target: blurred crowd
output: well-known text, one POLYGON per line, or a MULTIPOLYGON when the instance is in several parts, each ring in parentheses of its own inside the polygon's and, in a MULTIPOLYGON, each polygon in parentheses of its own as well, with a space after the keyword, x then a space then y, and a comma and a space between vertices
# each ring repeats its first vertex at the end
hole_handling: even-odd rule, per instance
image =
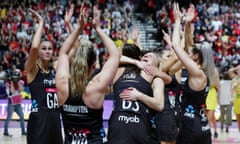
MULTIPOLYGON (((74 14, 71 20, 73 26, 76 26, 76 20, 78 17, 81 5, 83 3, 88 15, 92 15, 92 9, 93 5, 98 4, 98 6, 101 10, 101 25, 104 30, 114 41, 119 49, 129 38, 134 24, 131 17, 136 13, 142 13, 141 19, 144 24, 152 25, 158 29, 156 37, 154 37, 164 45, 165 43, 162 39, 162 30, 164 30, 170 34, 171 34, 174 22, 172 1, 164 0, 78 0, 20 0, 0 1, 0 63, 0 87, 4 86, 4 81, 10 78, 15 68, 19 71, 21 79, 26 82, 26 76, 24 70, 24 63, 27 58, 33 34, 38 26, 36 22, 28 11, 28 7, 38 11, 45 20, 44 33, 44 37, 52 41, 54 48, 54 57, 56 60, 61 45, 65 39, 69 32, 64 22, 64 16, 66 11, 69 10, 71 4, 75 3, 74 14)), ((225 74, 229 68, 233 67, 239 64, 240 60, 240 3, 232 0, 227 1, 221 0, 198 0, 194 1, 186 0, 179 0, 182 11, 186 11, 186 8, 190 2, 193 2, 196 8, 196 17, 193 23, 194 29, 194 42, 207 41, 212 44, 213 48, 216 65, 219 69, 221 78, 225 78, 225 74)), ((83 34, 81 36, 89 39, 94 42, 97 50, 100 63, 104 61, 105 51, 100 39, 96 35, 95 31, 91 27, 89 22, 85 27, 83 34)))
MULTIPOLYGON (((189 6, 189 3, 193 3, 195 6, 195 18, 193 22, 194 32, 194 42, 196 43, 205 41, 211 43, 214 53, 214 57, 216 65, 219 70, 221 79, 227 79, 227 71, 229 68, 237 66, 240 62, 240 2, 232 0, 224 1, 226 0, 198 0, 194 1, 188 0, 176 0, 179 1, 182 13, 184 14, 189 6)), ((173 12, 173 1, 159 1, 149 0, 147 5, 151 5, 152 9, 147 9, 145 13, 147 14, 147 19, 143 19, 143 22, 154 25, 158 28, 158 32, 156 38, 164 44, 162 30, 163 30, 171 34, 173 30, 174 17, 173 12)), ((143 9, 139 9, 140 11, 143 9)))
MULTIPOLYGON (((16 67, 20 74, 21 79, 26 82, 26 75, 24 69, 24 63, 28 55, 29 50, 31 46, 31 40, 38 26, 36 20, 32 17, 30 12, 28 12, 28 7, 38 11, 45 21, 44 32, 44 39, 49 39, 53 43, 54 49, 54 57, 56 60, 60 48, 66 37, 70 33, 64 22, 64 13, 70 9, 71 4, 75 5, 73 17, 72 16, 71 22, 74 28, 77 24, 77 19, 79 15, 81 4, 83 4, 86 10, 88 15, 92 16, 92 7, 97 4, 101 12, 101 25, 104 30, 115 42, 120 49, 127 39, 126 39, 129 29, 132 25, 130 17, 134 8, 133 2, 130 0, 121 1, 113 0, 105 1, 107 0, 97 0, 99 1, 91 0, 42 0, 38 1, 32 0, 24 0, 20 1, 16 0, 10 0, 0 2, 0 34, 0 59, 1 63, 0 70, 1 88, 4 84, 4 81, 8 80, 11 76, 13 72, 13 68, 16 67)), ((84 31, 81 36, 91 40, 94 43, 98 53, 100 64, 104 61, 105 51, 101 41, 91 27, 90 20, 91 16, 85 26, 84 31)))

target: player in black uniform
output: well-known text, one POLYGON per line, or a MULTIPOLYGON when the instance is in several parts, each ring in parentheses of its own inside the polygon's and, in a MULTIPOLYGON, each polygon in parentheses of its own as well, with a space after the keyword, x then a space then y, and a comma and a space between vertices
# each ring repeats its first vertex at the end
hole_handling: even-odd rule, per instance
POLYGON ((180 41, 180 30, 181 16, 178 4, 174 4, 174 12, 175 22, 173 36, 173 48, 179 59, 185 67, 188 73, 187 79, 183 87, 183 97, 182 111, 183 113, 182 124, 179 135, 177 140, 177 144, 211 144, 211 135, 210 128, 208 124, 208 120, 206 114, 206 107, 205 102, 209 86, 208 77, 210 77, 212 72, 214 72, 214 67, 209 67, 209 63, 214 61, 210 60, 212 57, 212 52, 210 48, 204 47, 197 48, 194 46, 193 48, 189 49, 187 54, 179 45, 180 41))
MULTIPOLYGON (((159 77, 163 79, 165 84, 164 95, 164 108, 161 112, 157 112, 155 116, 153 117, 152 121, 155 126, 156 126, 157 136, 156 135, 157 140, 156 140, 158 144, 161 143, 174 143, 176 140, 178 134, 178 130, 180 123, 180 102, 182 93, 181 88, 181 83, 180 81, 179 83, 174 74, 172 77, 160 70, 161 68, 165 67, 169 67, 175 63, 171 62, 166 65, 165 65, 171 55, 170 51, 162 48, 157 48, 152 50, 152 52, 158 56, 158 61, 159 59, 160 65, 159 70, 153 70, 152 76, 153 74, 155 77, 159 77)), ((133 64, 146 71, 152 71, 140 61, 135 60, 131 59, 128 58, 128 59, 124 61, 127 61, 133 64)), ((183 77, 182 79, 184 83, 184 81, 185 73, 183 73, 183 77)), ((168 68, 164 68, 164 70, 166 69, 170 69, 168 68)))
POLYGON ((48 41, 44 41, 40 42, 42 34, 43 29, 44 21, 40 15, 36 11, 29 9, 32 14, 37 20, 39 24, 38 28, 35 34, 33 39, 29 57, 25 64, 25 69, 27 73, 27 81, 29 85, 31 94, 32 103, 31 112, 29 118, 27 132, 27 144, 62 144, 61 124, 60 117, 60 112, 58 108, 58 101, 56 92, 55 81, 55 72, 54 68, 49 66, 49 63, 52 57, 53 50, 52 43, 48 41))
MULTIPOLYGON (((155 117, 159 142, 162 144, 175 144, 179 133, 179 129, 181 125, 181 116, 182 118, 181 108, 183 92, 182 86, 186 81, 187 75, 188 77, 187 72, 185 68, 182 68, 182 64, 181 63, 177 58, 176 54, 175 54, 172 49, 171 53, 170 58, 164 61, 162 69, 164 71, 171 75, 170 81, 165 81, 165 102, 163 111, 156 114, 156 119, 155 117)), ((194 9, 192 8, 188 10, 186 14, 184 34, 182 37, 180 45, 186 47, 183 49, 187 50, 191 42, 187 41, 192 39, 192 36, 188 33, 191 29, 191 22, 194 17, 194 9)), ((163 31, 164 36, 163 38, 171 48, 172 44, 171 39, 169 35, 163 31)))
MULTIPOLYGON (((163 108, 163 103, 164 99, 163 92, 164 86, 163 81, 159 78, 155 78, 151 75, 149 75, 135 66, 131 64, 126 64, 119 67, 118 71, 114 79, 114 84, 113 91, 115 98, 115 105, 114 110, 111 115, 109 122, 108 139, 108 144, 121 144, 125 143, 130 144, 152 144, 152 127, 151 120, 156 110, 157 111, 161 111, 163 108)), ((138 59, 139 61, 140 53, 140 49, 136 45, 132 44, 125 44, 123 48, 122 54, 131 58, 138 59)), ((152 53, 148 53, 142 57, 142 60, 151 66, 158 67, 158 60, 156 55, 152 53)))
POLYGON ((182 87, 185 82, 187 74, 186 72, 185 74, 185 69, 183 69, 180 76, 180 80, 178 80, 178 76, 174 75, 172 76, 171 81, 170 83, 166 84, 165 85, 164 95, 165 97, 164 107, 163 111, 156 114, 156 118, 155 118, 158 136, 158 139, 160 143, 173 144, 175 143, 179 132, 179 128, 181 124, 181 108, 183 92, 182 87))
POLYGON ((84 27, 85 23, 84 19, 84 11, 82 7, 80 16, 79 21, 80 26, 75 29, 65 41, 60 51, 57 68, 56 79, 56 84, 58 91, 59 104, 62 105, 62 113, 65 136, 65 144, 79 143, 90 144, 101 144, 106 142, 105 132, 103 128, 103 121, 102 117, 103 111, 103 106, 105 91, 109 84, 112 80, 117 70, 119 62, 120 56, 120 52, 117 48, 114 43, 101 29, 99 23, 100 15, 100 11, 94 6, 94 17, 92 21, 92 25, 95 30, 109 53, 109 57, 105 63, 103 67, 99 73, 91 79, 91 77, 95 69, 96 61, 96 56, 95 51, 93 45, 90 41, 82 39, 80 41, 80 45, 75 51, 75 52, 70 60, 68 58, 67 53, 73 46, 79 35, 82 31, 84 27))

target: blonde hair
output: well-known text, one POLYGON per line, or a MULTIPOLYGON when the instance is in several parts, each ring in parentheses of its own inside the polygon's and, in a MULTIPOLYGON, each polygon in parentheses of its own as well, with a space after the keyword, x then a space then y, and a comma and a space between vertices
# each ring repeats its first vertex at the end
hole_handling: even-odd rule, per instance
POLYGON ((74 96, 80 96, 85 92, 85 88, 88 82, 88 72, 89 66, 88 62, 89 50, 93 48, 93 46, 91 42, 87 40, 83 39, 80 39, 80 46, 76 50, 72 57, 71 64, 70 72, 71 78, 70 76, 71 94, 74 96))

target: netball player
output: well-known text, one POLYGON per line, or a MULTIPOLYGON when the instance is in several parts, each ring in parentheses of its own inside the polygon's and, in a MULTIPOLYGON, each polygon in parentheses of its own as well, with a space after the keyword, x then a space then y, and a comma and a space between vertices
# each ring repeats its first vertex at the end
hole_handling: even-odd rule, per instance
POLYGON ((240 65, 237 66, 232 68, 231 67, 228 71, 228 74, 229 76, 232 80, 231 85, 231 89, 230 94, 232 95, 230 95, 232 99, 234 108, 234 113, 235 113, 238 126, 239 131, 240 133, 240 65))
POLYGON ((195 47, 188 50, 188 53, 183 50, 183 48, 179 47, 180 39, 180 30, 181 16, 178 4, 174 3, 174 13, 175 21, 173 37, 173 48, 179 59, 182 63, 186 69, 188 73, 187 79, 183 87, 183 99, 182 110, 183 112, 182 125, 180 129, 179 135, 176 142, 178 144, 211 144, 211 135, 210 128, 208 124, 208 120, 206 114, 206 107, 205 103, 207 94, 208 93, 209 85, 208 79, 213 71, 214 73, 214 67, 208 67, 210 62, 210 58, 212 58, 212 54, 211 49, 204 47, 199 48, 195 47))
MULTIPOLYGON (((151 121, 156 111, 161 111, 164 106, 164 92, 163 94, 164 85, 163 81, 159 78, 155 78, 151 75, 149 75, 134 65, 130 64, 122 64, 119 68, 113 82, 113 91, 115 98, 115 106, 110 118, 109 122, 108 139, 108 144, 118 144, 129 143, 133 144, 154 143, 152 138, 154 134, 151 121)), ((140 60, 141 53, 140 49, 134 44, 125 44, 122 49, 122 54, 131 58, 138 60, 140 60)), ((159 63, 157 57, 154 53, 146 53, 141 59, 150 66, 158 67, 159 63)))
POLYGON ((95 69, 96 65, 96 55, 93 43, 88 40, 81 38, 79 47, 75 51, 70 60, 66 54, 70 51, 78 37, 83 30, 85 23, 85 15, 82 7, 79 19, 79 25, 70 35, 65 41, 60 51, 57 68, 56 79, 56 85, 58 90, 58 94, 59 104, 62 105, 62 111, 63 123, 65 135, 65 144, 80 143, 101 144, 106 142, 105 133, 103 126, 103 121, 102 117, 103 113, 103 106, 105 91, 112 80, 117 70, 118 65, 120 57, 120 53, 114 43, 104 32, 100 27, 99 23, 100 17, 100 11, 94 6, 94 17, 92 21, 92 26, 102 41, 104 45, 109 53, 109 57, 98 74, 92 78, 91 77, 95 69))
POLYGON ((28 10, 36 19, 39 24, 33 39, 30 51, 29 56, 25 64, 25 68, 27 75, 27 82, 29 86, 31 95, 32 106, 31 107, 31 112, 29 118, 27 132, 27 144, 61 144, 62 142, 61 126, 60 119, 60 112, 58 108, 58 101, 55 84, 55 69, 51 66, 49 66, 52 58, 53 50, 53 46, 51 42, 45 39, 41 41, 41 37, 43 32, 44 22, 43 18, 35 11, 31 9, 28 10))

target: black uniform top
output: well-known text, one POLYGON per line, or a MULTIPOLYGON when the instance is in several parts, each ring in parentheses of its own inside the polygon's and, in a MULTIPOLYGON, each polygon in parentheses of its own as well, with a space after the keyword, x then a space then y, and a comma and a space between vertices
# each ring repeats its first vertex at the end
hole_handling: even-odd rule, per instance
POLYGON ((164 107, 163 111, 157 113, 155 119, 157 132, 158 134, 158 140, 161 141, 176 141, 176 139, 178 135, 178 130, 181 125, 181 107, 183 92, 183 85, 186 79, 187 73, 186 75, 185 70, 182 70, 181 83, 178 82, 175 75, 172 76, 172 80, 170 84, 165 85, 164 94, 164 107))
POLYGON ((164 93, 165 97, 164 108, 163 112, 165 111, 174 110, 174 111, 178 109, 179 109, 180 101, 181 103, 182 91, 182 85, 177 82, 175 75, 173 77, 172 75, 172 80, 170 84, 166 85, 165 86, 164 93))
POLYGON ((188 80, 187 78, 185 85, 184 83, 183 92, 183 102, 182 106, 183 114, 184 117, 187 117, 191 119, 196 119, 194 118, 200 119, 202 128, 202 131, 209 130, 208 121, 206 114, 206 105, 205 103, 206 99, 209 89, 209 82, 208 80, 207 85, 203 90, 199 91, 195 91, 190 88, 188 84, 188 80))
POLYGON ((29 85, 30 90, 31 94, 32 104, 31 111, 28 123, 28 127, 27 142, 29 144, 33 143, 34 144, 52 144, 56 143, 57 144, 61 144, 62 142, 61 126, 60 115, 60 111, 58 110, 58 106, 56 90, 55 83, 55 70, 51 69, 49 73, 44 73, 39 67, 39 70, 36 76, 36 77, 29 85))
POLYGON ((132 103, 129 101, 125 101, 119 97, 119 94, 124 90, 130 87, 133 87, 145 94, 152 97, 153 95, 151 84, 142 77, 139 74, 139 76, 132 74, 123 74, 115 83, 113 87, 113 91, 115 98, 115 111, 127 111, 133 113, 140 114, 144 116, 146 116, 150 118, 154 115, 155 111, 149 108, 143 103, 139 101, 133 102, 132 105, 131 106, 128 104, 132 103), (133 104, 134 102, 136 105, 133 104))
POLYGON ((111 115, 109 122, 108 140, 109 144, 121 144, 125 143, 130 144, 139 144, 143 143, 146 144, 150 143, 151 135, 150 137, 151 131, 151 123, 150 121, 153 116, 155 111, 149 108, 143 103, 140 101, 127 101, 120 98, 119 95, 122 91, 130 87, 134 87, 135 88, 143 93, 152 97, 153 95, 151 84, 142 77, 138 75, 131 73, 123 73, 120 77, 115 83, 113 88, 115 88, 113 92, 115 97, 115 107, 111 115))
POLYGON ((209 82, 208 80, 207 85, 203 90, 199 91, 195 91, 191 89, 188 83, 188 79, 187 79, 184 85, 183 90, 183 95, 182 110, 183 114, 182 125, 180 129, 179 135, 177 140, 177 144, 206 144, 211 144, 212 142, 211 137, 211 133, 210 128, 208 124, 208 119, 206 115, 206 106, 205 102, 209 88, 209 82))
POLYGON ((185 107, 186 109, 189 105, 193 106, 194 110, 193 113, 198 114, 199 110, 200 110, 205 107, 205 103, 208 91, 209 91, 209 85, 206 86, 203 90, 199 91, 195 91, 190 88, 188 84, 188 80, 187 79, 185 86, 183 88, 183 110, 184 108, 186 113, 186 111, 185 107))
POLYGON ((103 143, 103 138, 104 134, 103 127, 103 117, 102 119, 103 112, 103 108, 99 109, 92 109, 86 106, 81 98, 82 97, 77 96, 73 97, 74 96, 70 96, 64 104, 61 109, 65 134, 65 144, 71 143, 74 142, 88 142, 88 144, 94 141, 94 142, 99 141, 98 143, 103 143))
POLYGON ((29 85, 31 95, 32 103, 32 112, 34 112, 38 109, 44 109, 48 111, 51 111, 58 110, 58 100, 56 91, 55 74, 55 70, 51 68, 49 73, 44 73, 39 67, 39 70, 35 79, 29 85))

